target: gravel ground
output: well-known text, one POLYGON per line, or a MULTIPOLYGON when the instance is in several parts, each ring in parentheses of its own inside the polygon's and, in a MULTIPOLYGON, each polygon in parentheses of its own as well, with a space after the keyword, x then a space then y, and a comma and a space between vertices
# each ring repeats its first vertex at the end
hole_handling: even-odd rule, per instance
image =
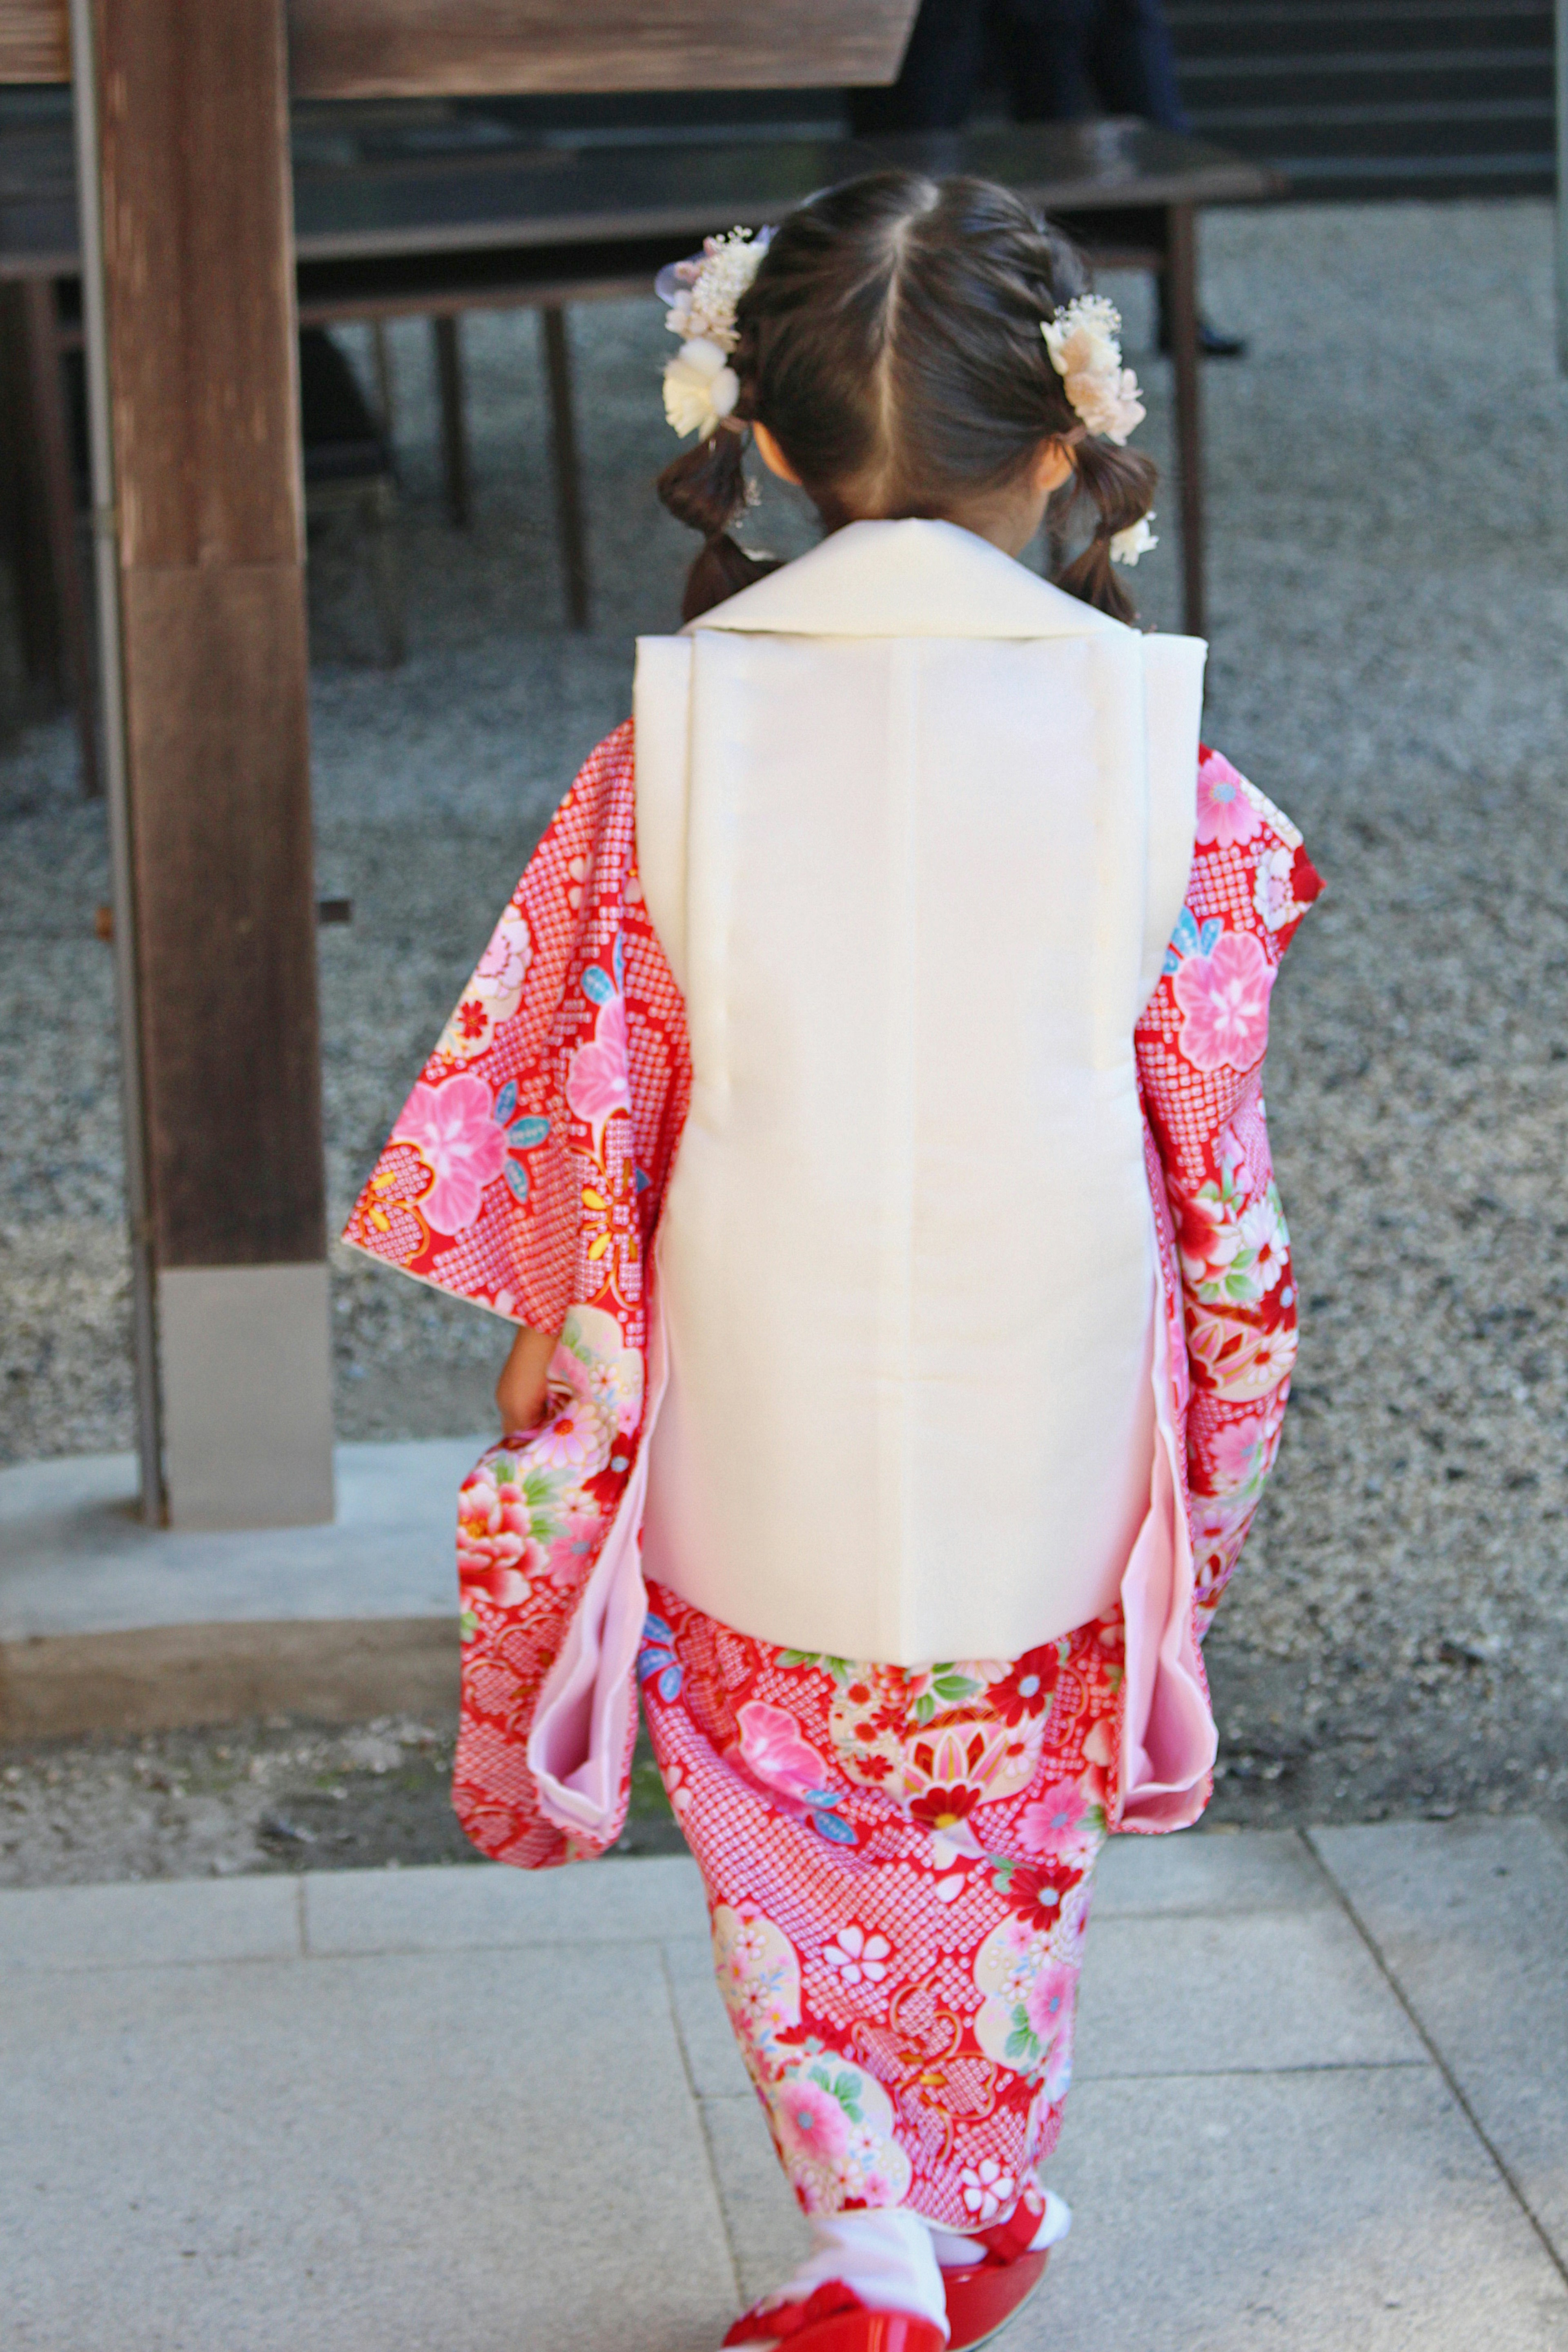
MULTIPOLYGON (((1551 215, 1542 204, 1474 204, 1219 215, 1205 230, 1209 307, 1254 338, 1245 364, 1207 370, 1214 638, 1206 730, 1301 822, 1331 891, 1305 926, 1277 989, 1270 1113, 1305 1299, 1301 1370, 1279 1469, 1209 1653, 1227 1753, 1218 1817, 1321 1819, 1568 1801, 1568 1550, 1564 1517, 1568 1217, 1559 1200, 1568 1120, 1568 910, 1560 881, 1568 604, 1568 397, 1552 368, 1551 215)), ((442 521, 426 338, 416 325, 395 337, 411 657, 393 677, 374 668, 372 610, 352 540, 324 539, 312 562, 320 889, 354 899, 353 925, 321 933, 330 1191, 339 1219, 574 761, 626 709, 631 635, 671 625, 688 543, 646 488, 669 448, 658 414, 658 311, 636 303, 574 314, 597 598, 593 635, 560 629, 538 355, 529 318, 481 321, 468 338, 479 518, 466 537, 442 521)), ((61 727, 29 732, 1 760, 0 1080, 8 1150, 0 1175, 0 1460, 130 1444, 110 955, 92 937, 92 907, 108 895, 100 817, 75 800, 69 738, 61 727)), ((441 1434, 482 1420, 499 1348, 492 1323, 339 1253, 334 1264, 339 1424, 345 1436, 441 1434)), ((1149 446, 1169 446, 1164 368, 1151 357, 1147 290, 1113 281, 1152 394, 1149 446)), ((1174 534, 1137 574, 1152 618, 1174 621, 1174 534)), ((772 488, 753 536, 785 551, 803 543, 804 518, 772 488)))
MULTIPOLYGON (((347 1729, 279 1718, 225 1730, 13 1745, 0 1761, 0 1887, 307 1870, 468 1864, 481 1859, 463 1836, 448 1801, 456 1719, 384 1718, 347 1729)), ((636 1761, 626 1830, 615 1852, 630 1856, 685 1851, 645 1740, 636 1761)))

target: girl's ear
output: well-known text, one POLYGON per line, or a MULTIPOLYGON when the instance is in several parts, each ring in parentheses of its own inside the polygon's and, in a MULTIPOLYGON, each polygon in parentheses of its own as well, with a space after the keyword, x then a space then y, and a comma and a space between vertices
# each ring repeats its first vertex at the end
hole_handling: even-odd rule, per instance
POLYGON ((770 430, 758 420, 752 423, 752 437, 765 466, 776 477, 795 487, 801 487, 801 478, 789 463, 770 430))
POLYGON ((1035 491, 1050 496, 1062 487, 1076 471, 1076 460, 1071 444, 1064 437, 1053 436, 1038 444, 1029 472, 1030 486, 1035 491))

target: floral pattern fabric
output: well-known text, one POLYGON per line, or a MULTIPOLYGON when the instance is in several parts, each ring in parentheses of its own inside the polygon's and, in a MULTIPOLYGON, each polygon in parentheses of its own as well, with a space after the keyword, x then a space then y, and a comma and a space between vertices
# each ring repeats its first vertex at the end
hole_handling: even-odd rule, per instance
POLYGON ((1215 751, 1200 747, 1195 848, 1186 898, 1155 992, 1136 1029, 1135 1043, 1145 1117, 1170 1220, 1177 1281, 1166 1280, 1167 1299, 1183 1309, 1175 1360, 1184 1417, 1188 1512, 1196 1568, 1198 1631, 1205 1632, 1247 1534, 1279 1446, 1297 1341, 1297 1305, 1285 1218, 1273 1176, 1261 1083, 1270 992, 1280 959, 1321 885, 1290 822, 1215 751))
POLYGON ((515 1322, 563 1335, 550 1369, 551 1411, 542 1427, 489 1448, 458 1496, 458 1562, 463 1641, 462 1709, 453 1799, 467 1832, 488 1855, 532 1868, 602 1851, 568 1838, 541 1812, 525 1751, 535 1703, 633 1468, 643 1414, 647 1321, 644 1273, 690 1092, 683 1005, 643 902, 636 873, 630 722, 595 751, 550 824, 471 980, 400 1115, 345 1229, 344 1241, 515 1322))
POLYGON ((902 2204, 952 2230, 975 2230, 1007 2216, 1035 2165, 1055 2144, 1070 2074, 1074 2006, 1095 1858, 1115 1809, 1115 1723, 1123 1658, 1120 1615, 1096 1622, 1015 1662, 960 1661, 913 1670, 801 1655, 740 1635, 656 1585, 638 1675, 663 1782, 708 1885, 718 1982, 786 2173, 807 2213, 902 2204))
MULTIPOLYGON (((459 1507, 458 1563, 464 1628, 462 1706, 454 1801, 469 1833, 487 1854, 532 1867, 603 1850, 570 1840, 541 1814, 525 1753, 538 1695, 614 1516, 640 1444, 647 1330, 644 1276, 689 1096, 689 1066, 681 1000, 644 906, 635 865, 635 770, 629 722, 594 752, 551 824, 363 1191, 343 1237, 353 1245, 518 1323, 564 1333, 552 1369, 552 1412, 543 1428, 491 1448, 464 1486, 459 1507)), ((1260 1081, 1270 990, 1281 954, 1321 886, 1292 825, 1216 752, 1202 751, 1195 845, 1186 903, 1135 1041, 1169 1331, 1173 1414, 1183 1442, 1201 1633, 1241 1549, 1278 1445, 1295 1346, 1296 1310, 1286 1227, 1273 1180, 1260 1081)), ((908 1759, 890 1725, 868 1740, 851 1778, 858 1787, 901 1786, 908 1759)), ((940 1777, 908 1801, 939 1803, 940 1777)))

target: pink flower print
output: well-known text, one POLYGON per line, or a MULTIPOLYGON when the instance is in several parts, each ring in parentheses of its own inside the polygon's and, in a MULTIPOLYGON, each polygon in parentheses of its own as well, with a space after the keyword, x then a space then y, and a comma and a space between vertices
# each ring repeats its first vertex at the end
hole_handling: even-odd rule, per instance
POLYGON ((1258 1062, 1267 1045, 1268 999, 1274 975, 1259 942, 1248 933, 1226 931, 1215 940, 1211 954, 1184 957, 1178 966, 1173 981, 1173 992, 1184 1017, 1178 1043, 1181 1055, 1195 1068, 1205 1073, 1227 1066, 1243 1071, 1258 1062))
POLYGON ((753 1699, 738 1709, 742 1759, 759 1780, 797 1799, 826 1789, 829 1768, 821 1755, 805 1739, 795 1717, 784 1710, 753 1699))
POLYGON ((400 1115, 392 1140, 412 1143, 433 1170, 435 1180, 418 1204, 432 1228, 453 1236, 472 1225, 479 1215, 484 1189, 501 1173, 508 1157, 507 1137, 493 1118, 490 1089, 481 1077, 459 1074, 437 1086, 418 1082, 400 1115))
POLYGON ((496 996, 519 994, 531 957, 531 942, 525 919, 515 909, 509 909, 501 919, 476 969, 475 980, 489 983, 487 992, 496 996))
POLYGON ((1025 1807, 1019 1818, 1019 1834, 1026 1852, 1033 1854, 1076 1850, 1080 1842, 1079 1832, 1089 1808, 1080 1792, 1069 1782, 1050 1787, 1040 1799, 1025 1807))
POLYGON ((1054 2042, 1071 2022, 1075 1985, 1075 1970, 1058 1962, 1047 1962, 1039 1969, 1026 1990, 1024 2003, 1031 2031, 1043 2048, 1054 2042))
POLYGON ((1247 843, 1259 832, 1263 821, 1247 794, 1241 776, 1220 754, 1210 751, 1199 766, 1196 791, 1196 842, 1227 846, 1247 843))
POLYGON ((879 1934, 867 1935, 858 1925, 851 1924, 839 1930, 836 1939, 825 1948, 822 1955, 825 1964, 835 1970, 846 1983, 880 1982, 887 1975, 890 1947, 887 1939, 879 1934))
POLYGON ((975 2222, 984 2227, 1011 2212, 1020 2193, 1016 2180, 995 2158, 984 2158, 975 2166, 962 2168, 959 2179, 963 2205, 975 2222))
POLYGON ((531 1574, 537 1574, 544 1555, 532 1535, 529 1509, 521 1490, 512 1482, 495 1479, 483 1465, 466 1480, 458 1497, 458 1570, 460 1587, 477 1590, 500 1607, 517 1606, 529 1596, 531 1574))
POLYGON ((777 2114, 781 2136, 787 2148, 795 2154, 828 2163, 845 2153, 848 2139, 848 2124, 844 2109, 830 2092, 807 2076, 788 2080, 777 2095, 777 2114))
POLYGON ((1259 1452, 1268 1436, 1268 1423, 1263 1417, 1250 1417, 1237 1423, 1224 1425, 1213 1433, 1209 1445, 1215 1492, 1229 1493, 1249 1482, 1256 1469, 1259 1452))
POLYGON ((1298 911, 1293 891, 1294 853, 1289 846, 1280 845, 1264 850, 1258 859, 1255 876, 1254 908, 1269 931, 1281 929, 1298 911))
POLYGON ((595 1151, 600 1149, 605 1123, 616 1109, 631 1109, 625 998, 615 992, 600 1004, 593 1040, 578 1047, 573 1056, 566 1087, 567 1099, 572 1111, 593 1128, 595 1151))
POLYGON ((530 1440, 530 1451, 534 1461, 543 1468, 574 1471, 596 1467, 605 1449, 599 1419, 590 1405, 579 1398, 565 1403, 530 1440))

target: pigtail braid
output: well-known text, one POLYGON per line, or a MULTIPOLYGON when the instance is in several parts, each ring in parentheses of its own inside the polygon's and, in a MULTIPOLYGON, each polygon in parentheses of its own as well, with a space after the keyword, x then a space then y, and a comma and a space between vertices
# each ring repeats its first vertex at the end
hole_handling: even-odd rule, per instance
POLYGON ((1101 437, 1089 436, 1076 446, 1076 483, 1070 504, 1092 506, 1097 518, 1089 541, 1077 558, 1056 575, 1056 584, 1070 594, 1125 623, 1136 621, 1135 604, 1111 566, 1110 543, 1116 534, 1134 524, 1151 509, 1158 471, 1150 458, 1101 437))
POLYGON ((705 439, 670 462, 658 476, 655 487, 663 504, 678 520, 702 534, 704 544, 689 571, 681 604, 682 622, 689 622, 779 567, 777 560, 752 558, 731 535, 731 527, 747 506, 744 451, 750 410, 743 394, 734 411, 705 439))

